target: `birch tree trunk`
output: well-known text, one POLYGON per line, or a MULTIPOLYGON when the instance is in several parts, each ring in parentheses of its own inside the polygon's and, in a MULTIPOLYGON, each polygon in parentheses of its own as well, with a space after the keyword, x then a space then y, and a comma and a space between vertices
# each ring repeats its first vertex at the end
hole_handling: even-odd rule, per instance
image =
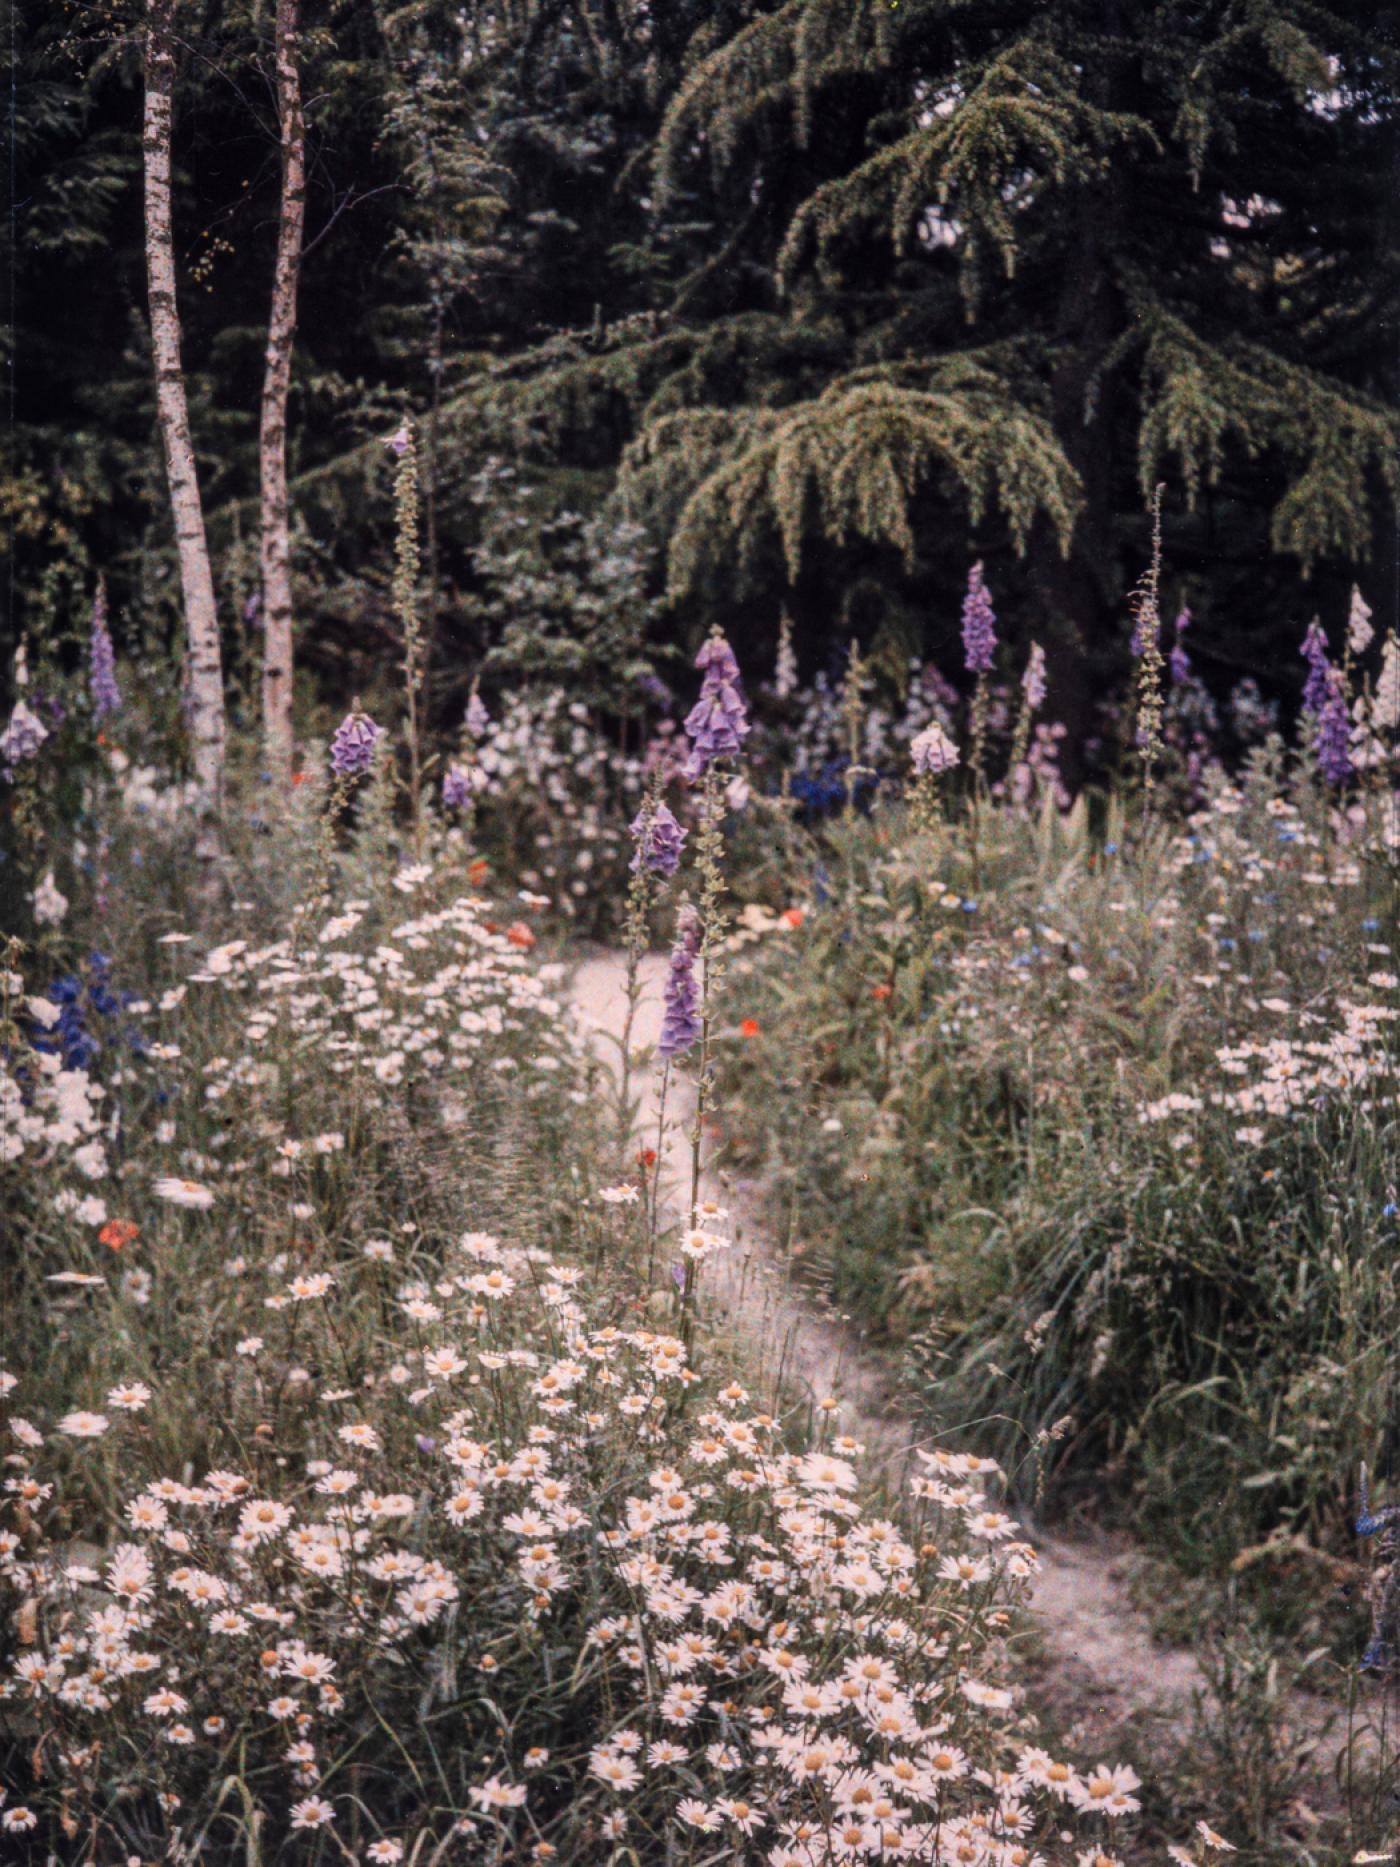
POLYGON ((303 239, 305 198, 304 120, 296 52, 298 25, 298 0, 277 0, 275 23, 275 63, 281 149, 281 207, 260 422, 261 527, 260 548, 264 630, 262 697, 264 753, 270 770, 282 779, 289 777, 293 752, 293 625, 286 456, 286 417, 303 239))
POLYGON ((177 548, 187 635, 189 719, 197 793, 197 852, 207 859, 220 853, 219 825, 223 804, 225 721, 219 626, 181 363, 181 334, 177 301, 172 221, 171 150, 174 63, 172 31, 175 0, 148 0, 145 50, 144 157, 146 262, 158 416, 162 435, 177 548))

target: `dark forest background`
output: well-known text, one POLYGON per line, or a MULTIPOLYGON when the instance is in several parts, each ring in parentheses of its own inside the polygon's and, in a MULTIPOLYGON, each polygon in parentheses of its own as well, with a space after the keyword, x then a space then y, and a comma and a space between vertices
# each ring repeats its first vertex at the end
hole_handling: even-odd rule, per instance
MULTIPOLYGON (((1196 670, 1222 688, 1246 673, 1291 696, 1302 629, 1316 612, 1337 642, 1355 581, 1383 627, 1396 625, 1400 248, 1400 7, 1279 0, 513 0, 337 0, 304 10, 301 55, 308 138, 308 216, 290 415, 299 680, 331 699, 366 686, 392 657, 390 432, 412 414, 424 458, 432 705, 447 719, 490 648, 494 667, 554 665, 617 706, 616 670, 722 622, 751 671, 767 673, 784 609, 809 671, 855 634, 874 655, 926 651, 955 671, 959 595, 980 557, 1009 636, 1045 640, 1053 679, 1049 707, 1078 736, 1128 660, 1128 593, 1148 557, 1151 488, 1164 482, 1164 597, 1191 606, 1196 670)), ((178 601, 152 388, 143 259, 140 6, 22 0, 3 9, 10 210, 4 222, 6 631, 77 626, 100 571, 110 583, 119 648, 178 640, 178 601)), ((177 240, 186 368, 229 664, 257 629, 257 420, 280 197, 269 5, 184 1, 178 11, 177 240)))

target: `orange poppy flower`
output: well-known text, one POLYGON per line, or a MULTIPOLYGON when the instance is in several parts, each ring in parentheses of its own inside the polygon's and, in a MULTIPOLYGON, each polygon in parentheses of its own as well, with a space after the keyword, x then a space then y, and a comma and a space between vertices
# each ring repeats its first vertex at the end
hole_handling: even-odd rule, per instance
POLYGON ((468 866, 468 877, 474 884, 478 884, 484 880, 489 871, 489 864, 485 859, 476 858, 468 866))
POLYGON ((98 1235, 99 1242, 117 1253, 135 1240, 140 1235, 140 1227, 133 1221, 122 1219, 115 1219, 109 1221, 100 1228, 98 1235))
POLYGON ((886 982, 881 982, 871 987, 871 996, 878 1001, 883 1001, 889 999, 892 993, 892 986, 886 982))
POLYGON ((780 918, 789 927, 795 929, 802 925, 804 918, 804 909, 799 906, 792 906, 785 910, 780 918))
POLYGON ((509 927, 506 934, 506 938, 510 944, 525 949, 532 948, 536 942, 536 937, 533 931, 523 922, 516 922, 509 927))
POLYGON ((291 775, 291 783, 293 787, 298 787, 306 783, 309 777, 309 773, 304 770, 298 770, 291 775))
POLYGON ((756 1020, 749 1017, 741 1021, 739 1028, 740 1035, 747 1039, 757 1037, 760 1033, 760 1023, 756 1020))
POLYGON ((639 1150, 638 1158, 643 1166, 648 1169, 656 1165, 657 1155, 656 1149, 644 1148, 639 1150))

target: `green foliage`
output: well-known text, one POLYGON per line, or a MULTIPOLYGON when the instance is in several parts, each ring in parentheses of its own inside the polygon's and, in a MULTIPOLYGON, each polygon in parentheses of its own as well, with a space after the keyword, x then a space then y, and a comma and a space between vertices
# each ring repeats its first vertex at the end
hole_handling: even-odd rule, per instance
POLYGON ((1193 507, 1205 482, 1218 482, 1229 438, 1252 460, 1269 448, 1301 465, 1274 509, 1271 529, 1275 549, 1292 552, 1306 567, 1329 555, 1356 557, 1365 553, 1369 534, 1368 485, 1374 481, 1400 494, 1400 417, 1373 400, 1350 393, 1320 372, 1301 368, 1240 339, 1212 348, 1158 306, 1143 304, 1138 311, 1144 342, 1145 407, 1139 445, 1141 481, 1146 494, 1169 458, 1174 457, 1193 507))
POLYGON ((730 1052, 740 1153, 766 1170, 773 1221, 819 1272, 837 1303, 912 1346, 937 1420, 978 1420, 1003 1459, 1025 1462, 1025 1483, 1067 1498, 1092 1475, 1114 1477, 1118 1501, 1185 1562, 1223 1572, 1245 1547, 1292 1535, 1326 1549, 1344 1537, 1357 1462, 1393 1459, 1399 1431, 1391 1367, 1400 1301, 1392 1271, 1396 1233, 1393 882, 1377 817, 1369 844, 1329 858, 1320 804, 1304 776, 1287 804, 1268 757, 1239 792, 1226 792, 1182 833, 1109 799, 1097 831, 1082 801, 1067 817, 984 816, 975 906, 966 836, 953 824, 922 825, 890 810, 842 822, 798 863, 825 879, 799 930, 778 927, 741 963, 743 1007, 763 1036, 730 1052))
MULTIPOLYGON (((1165 473, 1166 575, 1187 570, 1223 663, 1271 677, 1278 620, 1306 601, 1336 623, 1358 572, 1384 627, 1395 597, 1377 554, 1396 500, 1395 216, 1387 198, 1396 56, 1379 1, 1335 15, 1307 0, 1164 0, 1107 12, 1094 0, 1015 0, 991 10, 944 0, 681 0, 662 8, 340 0, 302 35, 309 146, 307 241, 290 423, 301 658, 342 701, 381 643, 388 511, 373 470, 380 438, 416 412, 425 451, 425 602, 436 705, 455 709, 489 604, 477 560, 482 512, 471 486, 487 458, 505 457, 561 506, 642 524, 647 597, 666 597, 688 631, 718 622, 771 630, 786 606, 804 651, 822 647, 840 610, 830 591, 878 585, 877 612, 950 616, 970 556, 983 557, 1008 634, 1047 638, 1067 706, 1117 671, 1124 633, 1118 599, 1146 556, 1142 492, 1165 473)), ((16 295, 10 338, 18 396, 10 505, 17 591, 34 589, 53 550, 109 573, 120 635, 171 619, 166 534, 145 347, 135 13, 86 38, 36 0, 18 0, 16 295), (81 286, 98 245, 111 255, 109 292, 81 286)), ((275 222, 275 125, 265 107, 269 9, 234 0, 190 24, 176 107, 181 302, 196 435, 223 591, 238 583, 255 512, 257 391, 275 222)))
POLYGON ((801 574, 804 544, 814 533, 844 545, 859 540, 891 546, 910 567, 918 546, 909 510, 938 467, 944 469, 966 496, 973 525, 998 494, 1014 537, 1022 546, 1041 511, 1049 516, 1062 543, 1067 545, 1080 495, 1078 481, 1045 420, 1016 403, 997 376, 971 361, 956 361, 931 371, 881 366, 839 378, 818 398, 778 413, 747 411, 730 416, 703 409, 695 417, 669 417, 659 451, 704 459, 691 440, 694 433, 711 458, 721 455, 682 506, 670 547, 671 595, 682 598, 729 550, 738 549, 741 566, 752 566, 762 544, 776 533, 790 580, 801 574))

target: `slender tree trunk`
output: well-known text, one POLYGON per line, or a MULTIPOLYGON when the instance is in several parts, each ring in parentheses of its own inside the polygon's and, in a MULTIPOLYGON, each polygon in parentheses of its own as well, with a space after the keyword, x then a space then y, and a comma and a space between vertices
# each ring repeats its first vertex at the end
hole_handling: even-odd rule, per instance
POLYGON ((181 362, 172 223, 171 146, 174 64, 172 30, 175 0, 148 0, 145 52, 144 158, 146 259, 158 416, 162 435, 176 539, 188 644, 189 723, 198 796, 197 852, 208 859, 218 855, 224 779, 225 717, 218 619, 181 362))
POLYGON ((263 600, 264 646, 262 694, 264 752, 270 768, 279 777, 289 776, 293 752, 293 626, 286 455, 286 417, 303 239, 305 198, 304 123, 296 50, 298 23, 298 0, 276 0, 275 58, 282 166, 281 208, 260 423, 261 520, 260 553, 263 600))

